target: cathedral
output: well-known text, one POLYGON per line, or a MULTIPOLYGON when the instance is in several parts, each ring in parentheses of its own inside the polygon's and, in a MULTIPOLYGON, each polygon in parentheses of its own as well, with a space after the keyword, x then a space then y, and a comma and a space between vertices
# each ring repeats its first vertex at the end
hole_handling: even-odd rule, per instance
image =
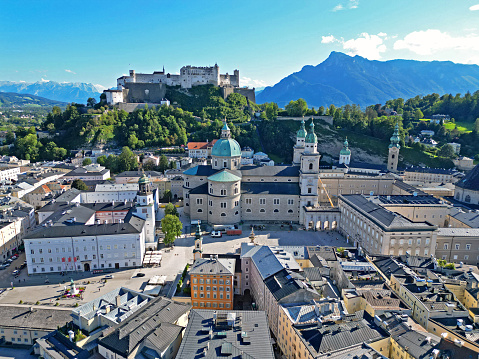
MULTIPOLYGON (((333 193, 328 194, 327 187, 331 181, 349 183, 355 183, 348 185, 352 193, 363 193, 376 187, 378 194, 385 194, 386 189, 380 193, 379 189, 393 186, 378 184, 378 175, 345 173, 350 163, 351 154, 347 139, 340 153, 340 168, 324 170, 320 168, 320 154, 318 150, 318 141, 312 120, 307 131, 304 120, 296 134, 292 165, 264 166, 241 165, 241 148, 238 142, 231 138, 230 130, 225 122, 221 132, 221 138, 214 144, 211 154, 211 165, 199 165, 184 171, 184 212, 193 220, 200 220, 211 225, 231 225, 242 221, 255 222, 300 223, 306 225, 321 217, 321 223, 329 223, 329 228, 334 229, 339 221, 339 210, 333 203, 341 192, 340 184, 332 188, 333 193), (374 184, 371 180, 374 176, 374 184)), ((390 164, 397 164, 398 147, 395 136, 390 158, 393 153, 395 162, 389 158, 388 166, 390 171, 394 170, 390 164)), ((382 176, 381 180, 388 178, 392 185, 392 177, 382 176)))

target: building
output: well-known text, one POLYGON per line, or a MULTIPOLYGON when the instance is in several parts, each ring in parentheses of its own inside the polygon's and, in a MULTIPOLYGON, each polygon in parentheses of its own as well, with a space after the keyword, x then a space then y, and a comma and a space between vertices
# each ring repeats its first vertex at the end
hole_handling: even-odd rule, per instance
MULTIPOLYGON (((373 194, 387 195, 407 193, 415 188, 398 181, 397 175, 386 175, 379 169, 369 170, 357 167, 363 172, 357 172, 356 167, 336 169, 329 168, 325 169, 319 167, 320 156, 313 121, 309 127, 309 131, 306 131, 304 120, 296 135, 292 166, 242 166, 242 153, 239 143, 231 138, 230 130, 225 122, 222 130, 221 137, 214 145, 211 152, 211 165, 198 165, 183 171, 183 182, 184 213, 193 220, 200 220, 213 225, 229 225, 245 221, 268 221, 300 223, 309 229, 317 228, 316 224, 321 223, 320 230, 336 229, 340 219, 340 212, 336 206, 338 197, 342 194, 373 194)), ((394 135, 392 141, 395 153, 399 151, 399 135, 394 135)))
POLYGON ((98 171, 89 171, 83 167, 79 167, 65 174, 63 178, 65 180, 72 181, 76 180, 97 181, 105 180, 111 177, 109 169, 105 169, 98 171))
POLYGON ((455 183, 455 199, 466 204, 479 204, 479 165, 477 165, 464 177, 459 181, 455 183))
POLYGON ((474 161, 472 158, 464 157, 466 156, 461 156, 453 160, 454 165, 460 170, 467 171, 468 171, 472 170, 474 167, 474 161))
POLYGON ((19 175, 21 171, 20 172, 20 167, 15 167, 11 168, 0 168, 0 181, 3 182, 7 182, 5 181, 11 182, 13 179, 13 181, 17 181, 19 175))
POLYGON ((436 258, 445 260, 457 264, 461 263, 471 265, 477 265, 479 262, 479 228, 439 228, 437 232, 437 245, 435 253, 436 258))
POLYGON ((206 141, 207 142, 188 142, 187 145, 188 153, 188 157, 193 158, 209 158, 211 155, 211 151, 213 147, 217 140, 214 140, 210 142, 206 141))
POLYGON ((461 148, 461 144, 453 142, 452 143, 448 143, 448 145, 452 146, 453 150, 454 150, 455 154, 459 155, 460 153, 461 148))
POLYGON ((398 123, 396 123, 393 135, 390 139, 391 142, 389 146, 388 157, 388 163, 387 167, 389 171, 396 172, 397 170, 398 163, 399 159, 400 142, 399 131, 399 127, 398 123))
POLYGON ((136 198, 139 188, 138 183, 125 183, 121 184, 113 183, 104 183, 100 184, 96 184, 94 191, 81 192, 81 203, 101 203, 122 202, 126 201, 129 202, 133 202, 136 198))
POLYGON ((145 306, 155 298, 148 295, 140 293, 124 287, 120 287, 72 310, 70 315, 73 319, 73 324, 77 326, 80 330, 90 333, 99 328, 106 327, 111 327, 124 321, 138 310, 145 306))
POLYGON ((230 358, 271 359, 275 358, 271 342, 268 325, 265 313, 261 311, 221 311, 194 309, 191 312, 188 324, 179 350, 176 359, 190 359, 201 355, 207 358, 230 358))
POLYGON ((235 269, 235 259, 218 258, 213 256, 210 258, 197 258, 194 263, 189 272, 191 280, 191 297, 193 308, 210 308, 222 310, 231 310, 233 307, 233 299, 234 295, 233 286, 233 280, 235 269))
POLYGON ((17 182, 12 188, 11 194, 13 197, 20 198, 33 191, 37 188, 47 183, 56 181, 65 175, 63 174, 65 173, 56 171, 54 172, 48 171, 50 172, 36 173, 29 175, 20 177, 17 182))
POLYGON ((340 195, 339 208, 341 212, 341 220, 339 230, 355 245, 359 245, 369 253, 373 254, 396 255, 401 255, 407 253, 411 254, 428 256, 434 253, 436 241, 436 234, 437 226, 433 225, 428 222, 418 221, 414 221, 405 217, 400 214, 392 212, 369 200, 365 196, 359 195, 340 195))
POLYGON ((429 168, 425 167, 414 167, 405 168, 402 177, 404 181, 412 182, 427 183, 454 183, 458 181, 462 178, 463 175, 464 174, 454 169, 429 168))
POLYGON ((127 359, 138 358, 151 358, 174 359, 181 344, 184 328, 188 322, 188 316, 190 312, 191 306, 187 304, 176 302, 164 297, 158 297, 137 310, 130 316, 126 318, 119 323, 105 330, 98 342, 98 353, 104 358, 112 359, 123 358, 127 359))
POLYGON ((0 305, 0 336, 4 343, 28 346, 35 344, 36 340, 54 331, 59 327, 64 325, 71 320, 70 314, 71 310, 64 308, 48 308, 37 306, 7 305, 0 305))
POLYGON ((341 149, 340 154, 339 160, 339 164, 349 165, 350 164, 351 152, 349 149, 349 145, 347 139, 347 137, 344 142, 343 148, 341 149))

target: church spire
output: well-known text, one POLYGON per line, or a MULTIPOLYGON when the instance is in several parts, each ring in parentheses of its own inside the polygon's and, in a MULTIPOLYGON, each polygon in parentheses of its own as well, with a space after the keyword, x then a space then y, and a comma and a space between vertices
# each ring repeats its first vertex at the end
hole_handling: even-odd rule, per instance
POLYGON ((390 139, 391 144, 390 142, 389 148, 395 147, 399 149, 400 149, 400 145, 399 128, 398 122, 396 122, 394 132, 391 138, 390 139))
POLYGON ((317 135, 315 134, 314 127, 314 120, 312 119, 311 121, 309 133, 308 131, 305 142, 308 143, 317 143, 317 135))
POLYGON ((301 122, 301 126, 300 128, 297 132, 297 138, 305 138, 307 134, 305 127, 304 116, 301 122))
POLYGON ((229 128, 226 122, 226 118, 225 117, 223 127, 221 131, 221 138, 223 139, 227 139, 231 138, 231 133, 229 128))

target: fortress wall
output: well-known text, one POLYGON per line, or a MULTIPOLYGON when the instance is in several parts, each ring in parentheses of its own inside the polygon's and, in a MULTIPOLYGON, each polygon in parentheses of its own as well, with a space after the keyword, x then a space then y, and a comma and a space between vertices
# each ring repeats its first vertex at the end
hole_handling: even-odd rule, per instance
POLYGON ((126 102, 131 103, 159 103, 166 95, 166 85, 162 83, 126 83, 125 86, 128 90, 128 94, 126 98, 126 102))

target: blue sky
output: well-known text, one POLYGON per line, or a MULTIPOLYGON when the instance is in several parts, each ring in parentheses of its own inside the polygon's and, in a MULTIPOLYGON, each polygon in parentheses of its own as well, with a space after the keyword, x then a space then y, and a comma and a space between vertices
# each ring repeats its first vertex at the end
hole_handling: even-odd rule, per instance
POLYGON ((132 69, 142 73, 162 69, 163 64, 167 72, 177 73, 180 67, 188 64, 202 66, 218 64, 223 74, 239 68, 242 85, 257 86, 272 85, 291 73, 299 70, 305 65, 317 65, 326 59, 331 51, 340 51, 353 55, 357 54, 371 59, 384 60, 399 58, 425 60, 448 60, 456 62, 479 64, 479 0, 442 1, 414 0, 389 1, 381 0, 307 0, 285 1, 277 0, 207 1, 167 0, 145 1, 53 1, 16 1, 0 0, 0 80, 36 82, 43 79, 61 82, 88 82, 108 87, 116 86, 116 78, 132 69))

